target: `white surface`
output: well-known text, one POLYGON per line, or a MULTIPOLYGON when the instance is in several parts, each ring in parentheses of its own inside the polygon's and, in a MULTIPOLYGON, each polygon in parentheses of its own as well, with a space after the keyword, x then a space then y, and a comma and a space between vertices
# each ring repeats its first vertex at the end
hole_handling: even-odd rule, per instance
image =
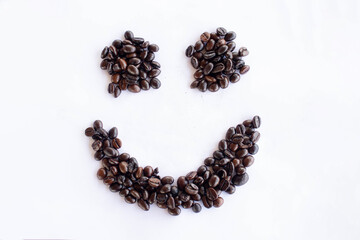
POLYGON ((209 239, 350 239, 360 239, 360 163, 359 159, 360 123, 359 103, 360 7, 358 1, 225 1, 131 1, 20 1, 0 0, 0 108, 1 112, 0 225, 0 239, 47 238, 90 239, 165 239, 184 239, 196 235, 209 239), (260 148, 254 165, 249 170, 250 181, 233 195, 224 194, 225 204, 219 209, 205 209, 197 215, 190 210, 183 210, 179 217, 172 217, 154 205, 148 213, 127 204, 116 194, 111 193, 95 176, 99 163, 93 160, 88 138, 84 137, 84 129, 96 119, 102 119, 106 128, 117 126, 123 143, 123 150, 137 158, 141 165, 159 166, 161 176, 170 175, 177 177, 197 168, 205 158, 211 154, 228 128, 256 114, 262 117, 260 148), (195 42, 203 31, 213 31, 218 25, 237 32, 236 45, 249 47, 250 55, 244 59, 252 68, 238 83, 216 93, 201 93, 189 88, 193 72, 188 59, 183 55, 186 47, 195 42), (155 58, 162 64, 162 88, 138 94, 123 93, 117 100, 107 93, 108 76, 99 67, 101 50, 128 29, 161 47, 155 58))

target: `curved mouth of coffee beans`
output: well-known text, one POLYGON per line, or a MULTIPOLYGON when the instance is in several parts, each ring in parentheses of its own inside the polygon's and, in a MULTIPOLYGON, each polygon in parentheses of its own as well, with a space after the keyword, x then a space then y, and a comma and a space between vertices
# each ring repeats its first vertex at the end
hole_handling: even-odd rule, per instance
POLYGON ((124 35, 124 40, 117 39, 113 41, 111 46, 107 46, 102 50, 101 55, 102 61, 100 65, 101 69, 106 70, 111 77, 111 82, 108 86, 108 92, 116 98, 120 95, 122 91, 127 90, 134 93, 138 93, 142 90, 149 90, 151 88, 156 89, 160 88, 161 84, 160 80, 157 78, 161 72, 159 63, 155 61, 154 62, 155 54, 160 48, 155 44, 151 44, 140 37, 134 37, 134 34, 130 31, 126 31, 124 35))
POLYGON ((216 32, 211 32, 213 33, 205 32, 201 34, 200 39, 194 45, 190 45, 185 51, 185 55, 191 59, 191 64, 195 70, 194 76, 195 80, 190 85, 191 88, 197 88, 201 91, 204 92, 208 90, 212 92, 216 92, 221 88, 227 88, 230 83, 235 83, 239 81, 241 75, 249 71, 250 67, 241 59, 249 54, 249 52, 246 47, 242 47, 235 52, 236 44, 234 41, 236 37, 236 33, 232 31, 227 31, 224 27, 220 27, 216 29, 216 32))
POLYGON ((100 120, 96 120, 93 125, 85 130, 85 135, 93 139, 92 147, 95 152, 94 157, 96 160, 101 161, 101 166, 97 172, 97 177, 113 192, 118 192, 120 196, 124 197, 126 202, 130 204, 136 203, 143 210, 148 211, 151 205, 155 204, 159 207, 167 210, 169 214, 175 216, 181 213, 180 207, 186 209, 190 208, 196 213, 200 212, 202 208, 201 203, 206 208, 219 207, 224 203, 224 199, 220 195, 224 192, 232 195, 238 186, 244 185, 249 179, 246 169, 254 163, 254 156, 259 150, 257 143, 260 137, 260 133, 256 129, 260 127, 261 122, 260 117, 256 116, 234 127, 229 128, 224 139, 221 140, 218 145, 218 150, 214 151, 212 156, 205 159, 203 164, 196 171, 192 171, 184 176, 180 176, 176 181, 173 177, 169 176, 160 177, 158 168, 153 169, 151 166, 140 167, 136 159, 127 153, 120 153, 119 150, 122 146, 122 142, 118 137, 118 129, 114 127, 107 131, 103 128, 103 124, 100 120))

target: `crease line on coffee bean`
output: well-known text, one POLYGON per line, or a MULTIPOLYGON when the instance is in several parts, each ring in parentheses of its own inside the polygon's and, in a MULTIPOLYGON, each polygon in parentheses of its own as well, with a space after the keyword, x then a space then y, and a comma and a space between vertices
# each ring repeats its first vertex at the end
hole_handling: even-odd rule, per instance
POLYGON ((187 209, 191 209, 196 213, 200 212, 203 206, 206 208, 219 207, 224 203, 224 199, 220 195, 224 192, 232 195, 238 186, 244 185, 249 179, 246 169, 254 163, 254 156, 259 150, 257 143, 261 135, 256 129, 260 127, 261 122, 260 117, 256 116, 251 119, 247 120, 240 124, 227 130, 225 138, 220 141, 218 145, 218 150, 214 151, 212 156, 205 159, 203 164, 196 171, 192 171, 184 176, 180 176, 176 181, 173 177, 169 176, 160 177, 158 168, 153 169, 151 166, 141 167, 135 158, 126 153, 120 153, 119 150, 122 146, 122 142, 118 137, 118 131, 115 126, 108 131, 104 130, 103 124, 100 120, 96 120, 93 125, 85 130, 85 135, 93 139, 92 147, 95 152, 94 157, 96 160, 101 161, 102 166, 97 172, 98 179, 103 181, 106 186, 113 192, 118 192, 120 196, 124 197, 126 202, 130 204, 136 204, 143 210, 148 211, 151 205, 155 204, 159 207, 167 210, 169 214, 175 216, 181 213, 180 207, 187 209))

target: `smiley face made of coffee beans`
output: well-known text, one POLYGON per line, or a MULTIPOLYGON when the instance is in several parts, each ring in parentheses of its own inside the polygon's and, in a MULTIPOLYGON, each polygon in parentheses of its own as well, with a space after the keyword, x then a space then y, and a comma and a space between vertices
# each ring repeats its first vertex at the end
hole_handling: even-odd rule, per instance
MULTIPOLYGON (((94 157, 102 165, 97 172, 97 177, 113 192, 117 192, 130 204, 137 204, 141 209, 148 211, 154 202, 159 207, 167 210, 169 214, 175 216, 181 213, 180 206, 186 209, 190 208, 196 213, 200 212, 202 208, 201 203, 206 208, 219 207, 224 203, 224 199, 220 196, 222 192, 233 194, 238 186, 244 185, 249 179, 246 169, 254 163, 254 156, 258 151, 258 141, 261 134, 256 130, 260 127, 261 121, 259 116, 255 116, 234 127, 229 128, 224 139, 219 142, 218 150, 214 151, 212 156, 205 159, 203 163, 196 171, 192 171, 176 180, 170 176, 160 177, 158 168, 154 169, 150 166, 141 167, 136 159, 127 153, 120 153, 119 150, 122 146, 122 142, 118 137, 118 129, 114 127, 107 131, 103 128, 103 124, 100 120, 96 120, 93 125, 85 130, 85 135, 93 139, 92 147, 95 152, 94 157)), ((112 81, 107 90, 116 97, 120 96, 121 90, 127 89, 132 92, 160 87, 161 83, 156 77, 160 74, 160 64, 154 61, 154 54, 158 49, 157 45, 146 42, 141 38, 136 38, 129 30, 125 34, 125 40, 115 40, 112 45, 103 50, 101 68, 109 72, 112 81)), ((232 40, 237 36, 234 32, 228 32, 223 28, 218 28, 216 33, 203 33, 200 40, 193 46, 189 46, 186 51, 186 55, 192 58, 192 66, 197 69, 195 75, 195 81, 191 84, 191 88, 197 88, 201 91, 209 90, 213 92, 228 86, 229 82, 235 83, 240 79, 240 75, 245 73, 250 69, 240 58, 248 54, 247 48, 240 48, 239 53, 234 53, 235 44, 232 40)))

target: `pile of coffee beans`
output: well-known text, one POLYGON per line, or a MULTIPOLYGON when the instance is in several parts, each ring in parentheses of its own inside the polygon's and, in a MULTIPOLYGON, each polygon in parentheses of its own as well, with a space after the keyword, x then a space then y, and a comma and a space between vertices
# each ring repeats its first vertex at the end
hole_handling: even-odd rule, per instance
POLYGON ((160 48, 155 44, 151 44, 140 37, 134 37, 134 34, 130 31, 126 31, 124 35, 125 40, 113 40, 111 47, 106 47, 102 50, 101 57, 103 59, 100 65, 101 69, 106 70, 111 76, 111 82, 108 86, 108 92, 117 98, 121 93, 121 91, 128 90, 136 94, 142 90, 148 90, 151 88, 157 89, 161 86, 161 82, 157 77, 160 73, 160 64, 154 60, 155 54, 160 48))
POLYGON ((151 205, 155 203, 159 207, 167 210, 170 215, 179 215, 181 212, 180 206, 186 209, 190 208, 196 213, 200 212, 202 208, 201 203, 206 208, 219 207, 224 203, 224 199, 220 195, 224 192, 231 194, 236 190, 235 186, 240 186, 246 183, 249 178, 246 172, 246 168, 251 166, 254 162, 254 156, 258 151, 258 147, 257 143, 260 137, 260 133, 256 129, 260 127, 260 117, 256 116, 253 119, 247 120, 235 127, 229 128, 224 139, 219 142, 218 149, 213 154, 213 156, 205 159, 203 164, 196 171, 192 171, 176 180, 170 176, 160 177, 158 168, 153 169, 151 166, 141 167, 135 158, 126 153, 119 153, 122 143, 118 137, 118 130, 114 127, 108 131, 104 130, 102 122, 96 119, 92 127, 85 129, 85 135, 93 139, 92 147, 95 151, 94 158, 103 164, 97 173, 98 179, 103 181, 106 186, 113 192, 118 192, 120 196, 124 197, 126 202, 132 204, 136 204, 145 211, 149 210, 151 205))
POLYGON ((232 31, 227 31, 224 27, 220 27, 216 29, 216 32, 211 32, 213 33, 205 32, 200 36, 200 40, 195 43, 195 45, 191 45, 186 49, 185 53, 187 57, 191 58, 191 64, 197 70, 194 74, 195 81, 192 81, 191 88, 197 88, 204 93, 207 90, 214 92, 218 91, 221 88, 228 88, 229 82, 234 83, 240 81, 240 74, 244 74, 249 71, 250 67, 242 60, 242 57, 247 56, 249 52, 246 47, 242 47, 237 51, 235 51, 236 45, 234 41, 236 37, 236 33, 232 31))

